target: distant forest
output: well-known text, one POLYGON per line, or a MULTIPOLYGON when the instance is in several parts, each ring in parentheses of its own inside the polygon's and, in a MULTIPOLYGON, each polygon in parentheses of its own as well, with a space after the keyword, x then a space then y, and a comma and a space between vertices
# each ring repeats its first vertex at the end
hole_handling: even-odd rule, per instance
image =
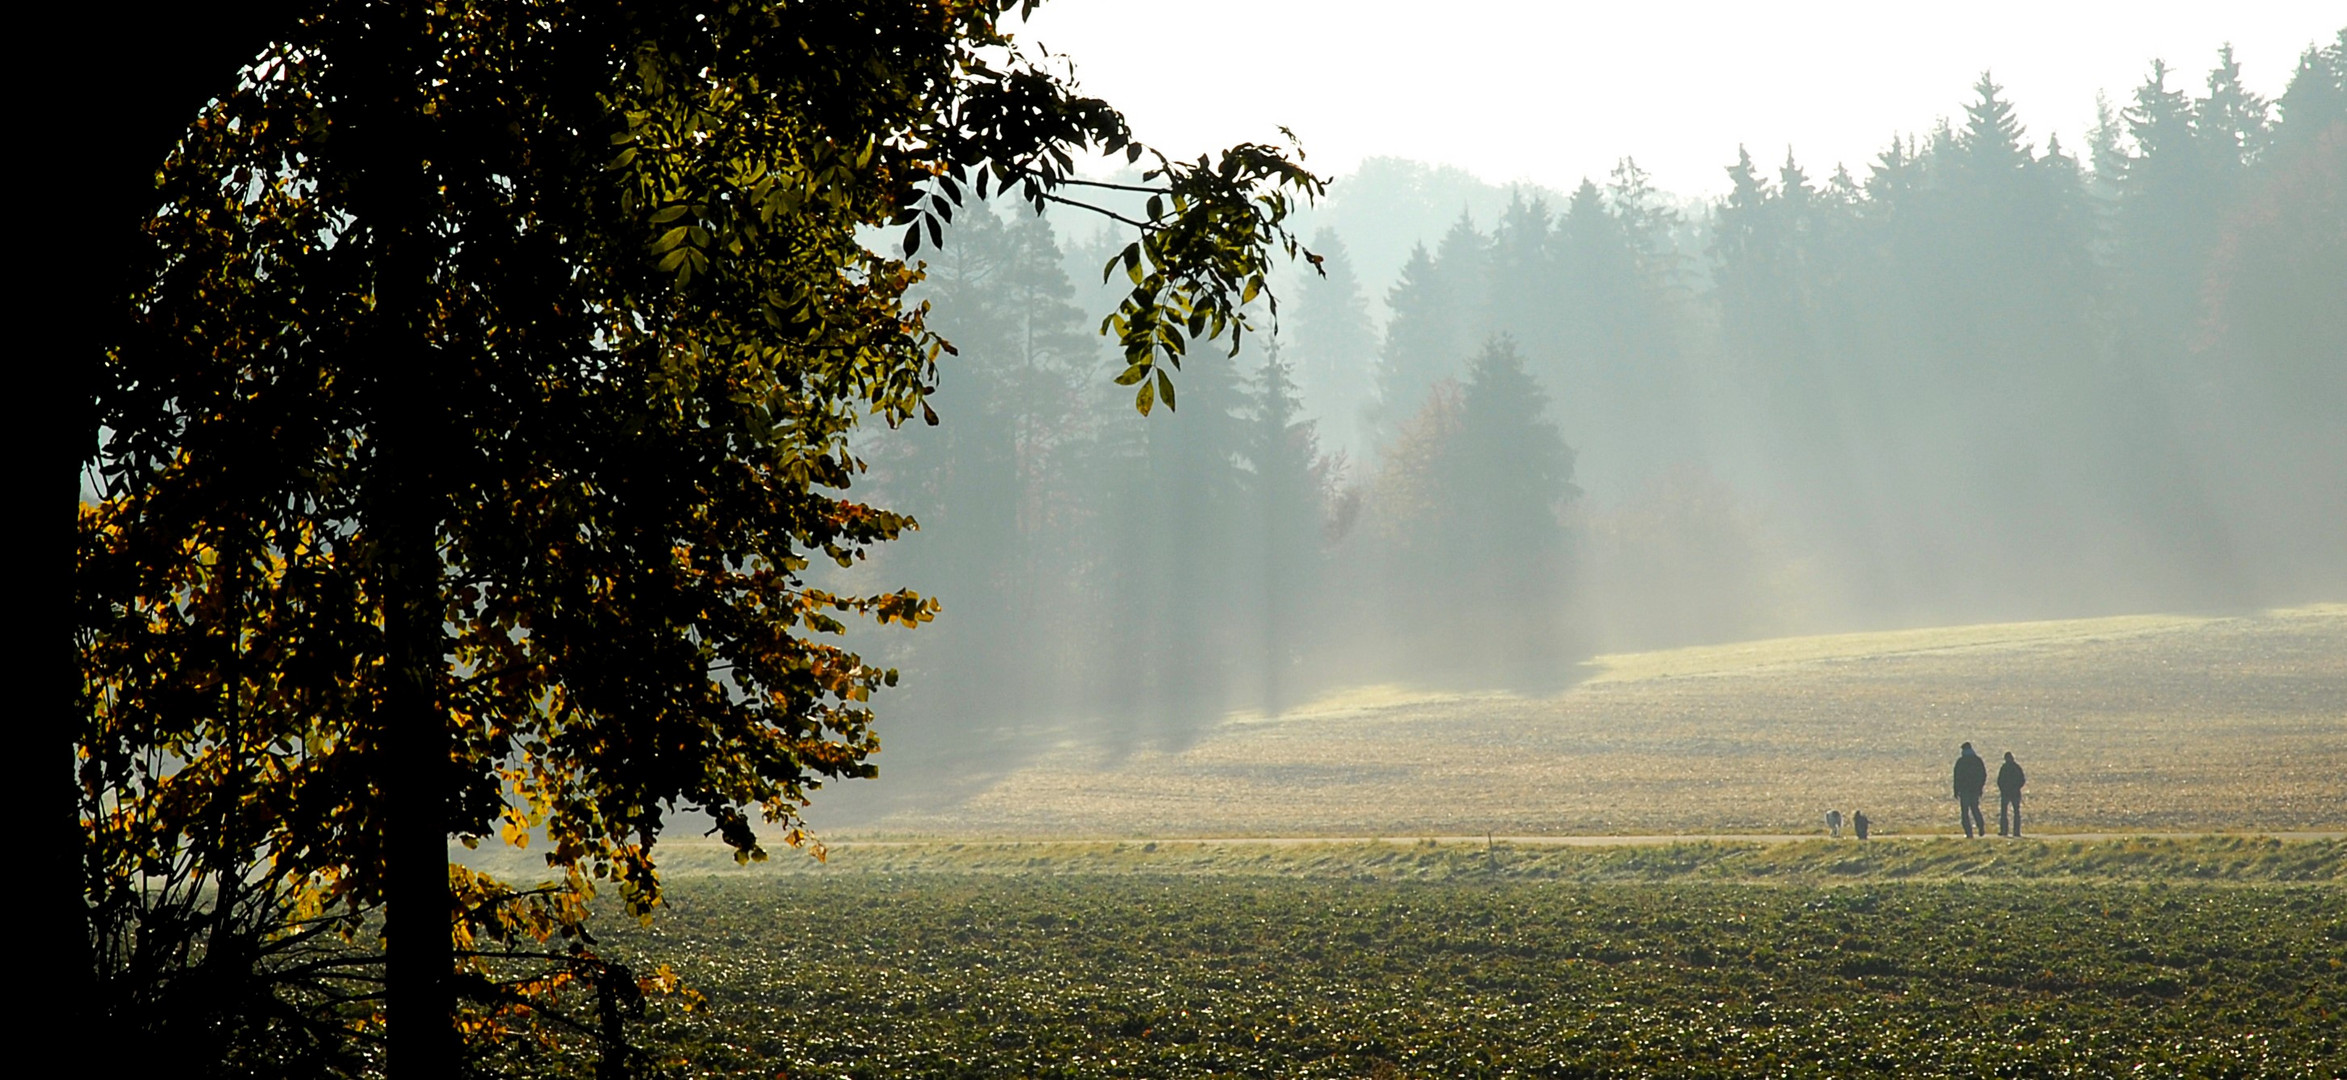
MULTIPOLYGON (((1499 210, 1418 239, 1391 282, 1362 280, 1337 224, 1317 231, 1325 275, 1300 275, 1283 292, 1277 327, 1234 358, 1202 347, 1184 362, 1177 414, 1135 418, 1096 323, 1124 283, 1097 284, 1111 249, 1023 211, 965 213, 930 263, 920 295, 957 349, 933 401, 945 422, 871 435, 876 502, 915 514, 923 527, 863 571, 943 598, 936 625, 873 644, 911 674, 893 729, 915 747, 950 730, 1069 731, 1117 746, 1178 745, 1227 709, 1279 710, 1336 686, 1367 681, 1529 688, 1559 684, 1587 654, 1816 630, 2168 609, 2219 610, 2347 595, 2347 35, 2306 53, 2278 101, 2246 91, 2229 49, 2202 79, 2159 66, 2076 147, 2033 140, 2013 102, 1984 74, 1959 116, 1889 146, 1860 173, 1735 157, 1726 198, 1704 205, 1657 192, 1631 162, 1556 199, 1518 188, 1499 210)), ((1382 161, 1332 189, 1338 204, 1410 201, 1413 169, 1382 161)))

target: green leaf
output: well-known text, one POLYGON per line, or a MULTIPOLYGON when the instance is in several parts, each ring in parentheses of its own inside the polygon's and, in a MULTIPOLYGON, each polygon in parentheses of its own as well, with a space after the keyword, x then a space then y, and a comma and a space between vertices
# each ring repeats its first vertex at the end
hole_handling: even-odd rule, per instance
POLYGON ((1164 399, 1165 404, 1169 411, 1176 411, 1177 407, 1174 385, 1169 376, 1163 369, 1159 369, 1156 373, 1155 385, 1164 399))

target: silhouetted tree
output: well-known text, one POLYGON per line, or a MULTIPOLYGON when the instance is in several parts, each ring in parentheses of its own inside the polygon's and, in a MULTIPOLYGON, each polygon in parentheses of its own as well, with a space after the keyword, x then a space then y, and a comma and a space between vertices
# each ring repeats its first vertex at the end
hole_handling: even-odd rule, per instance
MULTIPOLYGON (((796 808, 821 779, 869 774, 868 695, 893 676, 815 638, 849 612, 914 623, 930 610, 917 595, 835 596, 800 577, 814 555, 850 564, 908 521, 841 496, 862 466, 848 438, 867 412, 894 423, 922 416, 937 341, 899 305, 910 268, 862 246, 865 230, 894 224, 907 256, 936 241, 967 186, 1015 189, 1032 206, 1073 198, 1066 154, 1084 146, 1144 156, 1112 109, 1023 60, 996 31, 1001 5, 725 9, 403 7, 352 0, 280 28, 238 85, 216 87, 156 173, 136 291, 95 381, 96 419, 83 451, 99 495, 79 516, 80 772, 90 815, 128 822, 87 836, 91 898, 137 893, 149 857, 236 838, 330 910, 389 913, 386 983, 403 1071, 453 1075, 459 985, 501 1004, 503 990, 457 980, 456 952, 482 939, 575 932, 588 870, 613 875, 638 909, 658 899, 650 852, 671 808, 702 808, 745 857, 760 852, 748 816, 759 812, 795 839, 796 808), (545 833, 566 887, 528 895, 447 864, 449 838, 545 833)), ((1114 318, 1138 405, 1166 396, 1187 339, 1238 334, 1241 297, 1259 291, 1289 196, 1319 185, 1275 150, 1246 145, 1216 161, 1156 162, 1144 235, 1122 253, 1135 287, 1114 318)))
POLYGON ((2347 532, 2347 498, 2336 478, 2347 474, 2347 430, 2339 422, 2341 403, 2347 403, 2347 369, 2340 343, 2347 340, 2347 29, 2330 44, 2307 51, 2277 108, 2280 116, 2265 152, 2243 178, 2236 201, 2220 221, 2201 284, 2200 305, 2184 367, 2206 418, 2193 451, 2219 464, 2224 481, 2214 505, 2231 521, 2235 554, 2261 599, 2335 593, 2347 585, 2347 565, 2334 538, 2347 532))

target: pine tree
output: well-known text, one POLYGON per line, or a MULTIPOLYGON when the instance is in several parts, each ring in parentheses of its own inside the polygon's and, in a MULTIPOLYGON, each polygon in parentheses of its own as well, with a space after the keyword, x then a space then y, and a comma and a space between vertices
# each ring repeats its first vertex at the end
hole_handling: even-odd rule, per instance
POLYGON ((2240 79, 2240 66, 2229 43, 2220 48, 2218 62, 2207 77, 2208 94, 2195 104, 2194 131, 2212 165, 2221 173, 2234 174, 2250 165, 2262 152, 2271 136, 2272 104, 2245 87, 2240 79))
POLYGON ((1527 200, 1520 191, 1513 193, 1488 245, 1488 288, 1487 313, 1480 330, 1486 333, 1499 333, 1528 344, 1528 352, 1544 357, 1554 350, 1560 328, 1556 306, 1559 285, 1553 249, 1553 220, 1546 203, 1537 196, 1527 200))
POLYGON ((2347 399, 2347 369, 2340 343, 2347 340, 2347 29, 2332 44, 2307 50, 2276 109, 2280 116, 2265 150, 2251 165, 2222 221, 2200 282, 2202 302, 2187 358, 2205 431, 2193 450, 2202 461, 2220 462, 2225 480, 2205 512, 2238 523, 2228 564, 2246 568, 2246 590, 2254 600, 2336 594, 2347 587, 2347 553, 2336 539, 2347 532, 2347 433, 2339 419, 2347 399))
POLYGON ((956 343, 957 354, 941 364, 940 385, 930 399, 944 423, 906 426, 877 439, 873 460, 890 497, 923 525, 886 555, 886 566, 946 605, 935 633, 905 644, 904 666, 914 674, 905 704, 897 761, 920 768, 923 744, 942 724, 1034 717, 1033 687, 1051 685, 1052 644, 1025 630, 1068 599, 1052 567, 1067 558, 1065 531, 1049 512, 1065 498, 1056 460, 1085 413, 1080 391, 1098 341, 1086 325, 1049 220, 1020 208, 1009 218, 981 203, 961 214, 932 261, 919 299, 931 305, 930 321, 956 343))
POLYGON ((1381 457, 1404 425, 1423 406, 1429 389, 1451 372, 1451 350, 1456 337, 1457 308, 1431 254, 1421 244, 1414 248, 1387 297, 1389 314, 1375 372, 1375 397, 1365 409, 1365 428, 1371 445, 1381 457))
POLYGON ((2278 117, 2274 140, 2278 145, 2309 146, 2324 138, 2334 126, 2347 119, 2347 29, 2342 29, 2331 45, 2306 49, 2283 95, 2274 103, 2278 117))
POLYGON ((1559 407, 1559 418, 1583 441, 1584 472, 1599 490, 1618 490, 1633 484, 1635 475, 1688 450, 1677 442, 1684 431, 1684 400, 1676 363, 1675 308, 1669 298, 1671 266, 1656 251, 1667 241, 1637 230, 1653 227, 1645 209, 1627 210, 1586 179, 1572 193, 1552 240, 1554 282, 1549 291, 1553 341, 1541 349, 1524 349, 1527 366, 1549 384, 1575 387, 1573 398, 1559 407))
POLYGON ((1470 214, 1464 208, 1444 234, 1435 250, 1435 267, 1444 293, 1453 310, 1448 339, 1444 346, 1444 377, 1452 377, 1463 370, 1468 360, 1491 331, 1491 306, 1494 251, 1491 238, 1477 229, 1470 214))
POLYGON ((1146 424, 1109 424, 1077 483, 1093 492, 1089 541, 1099 607, 1085 670, 1091 681, 1090 705, 1108 727, 1101 733, 1112 748, 1186 745, 1230 705, 1235 693, 1255 685, 1254 582, 1233 571, 1247 551, 1250 514, 1243 462, 1250 435, 1247 396, 1233 358, 1224 349, 1194 351, 1184 361, 1178 413, 1153 415, 1146 424))
POLYGON ((1354 460, 1368 457, 1372 450, 1362 430, 1375 397, 1379 344, 1349 252, 1338 233, 1324 227, 1315 234, 1311 248, 1322 257, 1321 274, 1306 276, 1295 303, 1292 338, 1297 391, 1312 403, 1323 445, 1354 460))
POLYGON ((1548 414, 1549 398, 1528 370, 1513 341, 1496 336, 1474 357, 1461 390, 1458 433, 1443 460, 1450 514, 1455 523, 1460 608, 1473 614, 1473 628, 1461 628, 1479 648, 1470 663, 1512 683, 1539 682, 1553 675, 1564 658, 1565 534, 1558 514, 1580 492, 1573 482, 1575 456, 1548 414))
POLYGON ((1250 467, 1248 492, 1253 518, 1253 559, 1258 585, 1256 621, 1261 633, 1262 681, 1260 706, 1274 715, 1295 702, 1304 663, 1313 652, 1323 568, 1322 538, 1332 487, 1331 462, 1320 455, 1314 421, 1308 418, 1275 339, 1253 381, 1249 437, 1245 455, 1250 467))

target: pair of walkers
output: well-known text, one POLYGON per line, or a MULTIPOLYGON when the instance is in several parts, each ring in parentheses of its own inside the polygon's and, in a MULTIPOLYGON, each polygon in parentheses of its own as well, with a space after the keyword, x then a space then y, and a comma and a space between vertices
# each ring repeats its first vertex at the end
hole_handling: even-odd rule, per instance
MULTIPOLYGON (((1976 753, 1971 743, 1964 742, 1954 766, 1953 786, 1965 834, 1968 838, 1986 835, 1985 819, 1980 804, 1988 779, 1985 761, 1976 753)), ((2021 792, 2026 782, 2025 773, 2008 750, 1996 778, 2000 799, 2000 836, 2021 836, 2021 792)))

